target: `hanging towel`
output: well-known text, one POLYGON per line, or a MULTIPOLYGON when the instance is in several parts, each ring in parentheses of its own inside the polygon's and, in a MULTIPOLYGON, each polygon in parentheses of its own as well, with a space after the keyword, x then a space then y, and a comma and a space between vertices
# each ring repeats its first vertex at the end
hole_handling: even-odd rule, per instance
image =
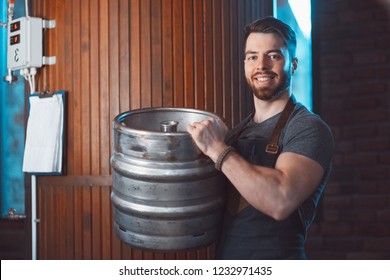
POLYGON ((27 125, 26 139, 23 164, 23 171, 31 173, 52 173, 61 174, 62 170, 63 140, 64 114, 64 91, 54 93, 51 97, 40 98, 37 93, 29 96, 29 115, 27 125))

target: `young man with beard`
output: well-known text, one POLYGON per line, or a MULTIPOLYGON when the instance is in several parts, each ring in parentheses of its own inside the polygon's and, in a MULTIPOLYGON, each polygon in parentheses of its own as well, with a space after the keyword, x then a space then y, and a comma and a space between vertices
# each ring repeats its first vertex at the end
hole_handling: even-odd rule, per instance
POLYGON ((297 68, 298 60, 295 56, 296 48, 296 39, 294 31, 287 25, 281 21, 272 17, 268 17, 256 21, 246 27, 244 64, 246 81, 253 94, 254 112, 229 132, 222 120, 207 120, 190 124, 187 128, 197 146, 216 163, 216 168, 223 172, 232 185, 229 189, 227 207, 222 234, 217 250, 217 259, 306 259, 304 248, 306 233, 315 216, 317 205, 329 175, 333 148, 333 137, 329 128, 318 116, 310 112, 301 104, 296 102, 292 92, 292 77, 297 68))

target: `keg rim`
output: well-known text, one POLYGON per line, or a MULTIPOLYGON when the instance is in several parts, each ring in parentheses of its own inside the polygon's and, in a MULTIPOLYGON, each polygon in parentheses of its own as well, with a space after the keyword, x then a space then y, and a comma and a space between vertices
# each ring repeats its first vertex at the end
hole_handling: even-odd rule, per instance
POLYGON ((150 112, 161 112, 166 111, 170 112, 171 111, 178 112, 195 113, 202 114, 206 116, 211 117, 217 119, 220 117, 216 114, 208 111, 190 108, 163 107, 146 107, 148 108, 143 108, 126 111, 121 113, 114 118, 112 122, 114 127, 115 128, 121 131, 125 131, 139 134, 144 135, 142 134, 161 136, 165 135, 168 136, 189 136, 189 132, 185 131, 168 132, 154 131, 144 130, 140 129, 132 128, 121 123, 127 116, 138 114, 150 112))

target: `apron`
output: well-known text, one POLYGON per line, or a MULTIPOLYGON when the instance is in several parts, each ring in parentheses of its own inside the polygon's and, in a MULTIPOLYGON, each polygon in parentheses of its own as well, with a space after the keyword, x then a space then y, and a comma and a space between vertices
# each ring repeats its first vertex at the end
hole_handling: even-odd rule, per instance
MULTIPOLYGON (((281 221, 277 221, 261 212, 250 205, 244 200, 233 186, 229 186, 227 208, 225 215, 222 234, 217 247, 216 259, 307 259, 304 250, 304 244, 306 233, 306 229, 303 225, 299 209, 297 210, 285 220, 281 221)), ((241 133, 253 117, 253 113, 249 116, 238 126, 231 131, 226 139, 226 143, 234 147, 238 153, 248 161, 253 164, 274 168, 277 159, 281 150, 279 146, 279 138, 282 130, 293 110, 295 105, 291 97, 275 127, 270 139, 261 137, 253 138, 246 138, 240 137, 241 133)))

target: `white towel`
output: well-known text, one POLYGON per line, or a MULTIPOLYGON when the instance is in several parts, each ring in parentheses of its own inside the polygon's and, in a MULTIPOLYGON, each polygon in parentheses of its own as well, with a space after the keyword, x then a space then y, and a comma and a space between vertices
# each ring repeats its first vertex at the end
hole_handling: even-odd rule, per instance
POLYGON ((31 173, 61 173, 62 169, 63 130, 64 114, 63 94, 55 94, 51 97, 39 98, 36 94, 29 97, 30 108, 27 126, 26 139, 23 164, 23 171, 31 173))

